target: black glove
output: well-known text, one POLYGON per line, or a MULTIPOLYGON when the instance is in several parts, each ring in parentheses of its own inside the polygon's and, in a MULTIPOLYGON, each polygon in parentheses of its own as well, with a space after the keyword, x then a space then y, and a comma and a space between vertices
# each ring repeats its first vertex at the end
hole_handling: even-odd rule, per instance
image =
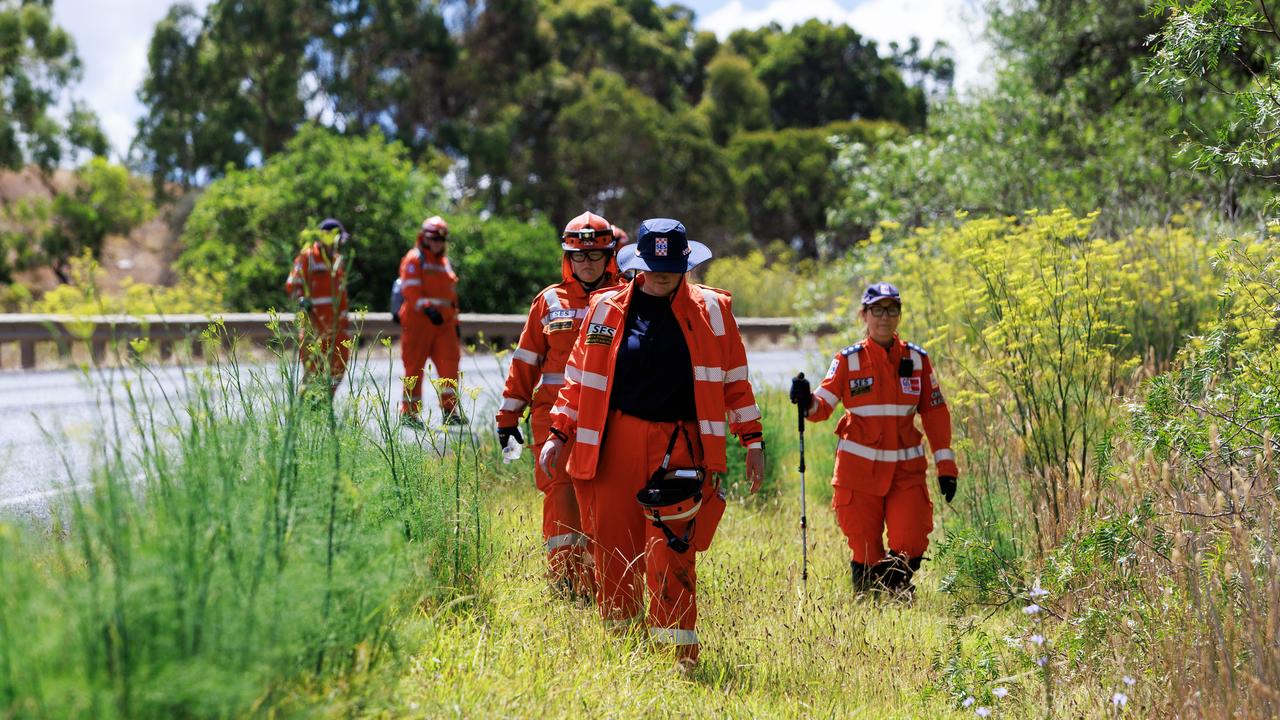
POLYGON ((809 381, 805 378, 804 374, 800 372, 792 381, 790 392, 790 399, 791 403, 798 405, 803 413, 807 414, 812 402, 812 395, 809 381))
POLYGON ((429 318, 434 325, 441 325, 444 321, 443 316, 438 309, 433 306, 427 305, 422 312, 429 318))
POLYGON ((522 435, 519 430, 518 426, 509 427, 505 427, 498 426, 497 432, 500 449, 505 449, 508 443, 508 439, 514 437, 518 444, 523 445, 524 441, 522 435))
POLYGON ((947 476, 939 475, 938 480, 939 488, 948 504, 952 502, 957 489, 957 478, 953 476, 947 476))
POLYGON ((313 305, 312 301, 308 298, 303 297, 298 299, 298 304, 300 308, 303 312, 308 312, 312 309, 313 305))

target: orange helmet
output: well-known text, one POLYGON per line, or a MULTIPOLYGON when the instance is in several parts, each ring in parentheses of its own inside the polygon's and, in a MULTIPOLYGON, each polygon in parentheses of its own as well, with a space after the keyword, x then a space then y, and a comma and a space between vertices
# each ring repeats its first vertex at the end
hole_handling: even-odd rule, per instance
POLYGON ((628 234, 622 228, 612 224, 612 231, 618 248, 626 245, 630 242, 628 234))
POLYGON ((612 225, 602 217, 590 212, 585 212, 570 221, 565 227, 562 236, 562 248, 566 251, 602 249, 612 250, 616 244, 612 225))
POLYGON ((419 240, 432 239, 447 239, 449 232, 448 225, 442 217, 436 215, 428 218, 423 221, 419 235, 419 240))

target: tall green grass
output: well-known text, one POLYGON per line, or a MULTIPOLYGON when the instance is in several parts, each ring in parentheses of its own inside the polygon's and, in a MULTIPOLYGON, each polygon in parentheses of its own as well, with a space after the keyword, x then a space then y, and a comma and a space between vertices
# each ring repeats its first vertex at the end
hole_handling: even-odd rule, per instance
MULTIPOLYGON (((92 465, 65 468, 69 481, 93 483, 86 492, 70 494, 49 529, 0 521, 0 717, 221 717, 270 712, 298 686, 338 684, 397 655, 399 626, 412 610, 469 597, 487 557, 488 527, 482 504, 492 455, 451 435, 402 435, 392 403, 371 377, 349 377, 350 395, 334 403, 326 392, 299 394, 297 368, 284 344, 278 364, 265 370, 241 366, 235 355, 189 375, 183 397, 150 394, 147 367, 134 367, 121 404, 104 403, 92 465)), ((214 326, 208 339, 221 344, 223 329, 214 326)))

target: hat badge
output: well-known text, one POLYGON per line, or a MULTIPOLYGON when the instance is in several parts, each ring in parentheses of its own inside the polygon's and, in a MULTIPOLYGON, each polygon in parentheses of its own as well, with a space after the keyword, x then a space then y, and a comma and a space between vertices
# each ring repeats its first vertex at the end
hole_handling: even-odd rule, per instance
POLYGON ((655 238, 655 247, 654 252, 655 256, 664 257, 668 256, 668 239, 664 237, 655 238))

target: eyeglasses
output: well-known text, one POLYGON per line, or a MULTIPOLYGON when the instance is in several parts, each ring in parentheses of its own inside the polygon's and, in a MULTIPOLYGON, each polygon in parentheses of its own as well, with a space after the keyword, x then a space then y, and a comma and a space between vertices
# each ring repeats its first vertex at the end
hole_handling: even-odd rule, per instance
POLYGON ((585 250, 569 251, 565 253, 571 261, 578 262, 584 262, 588 261, 593 262, 599 261, 605 257, 607 251, 598 249, 596 250, 585 250))
POLYGON ((444 243, 448 241, 447 236, 443 236, 435 234, 424 234, 422 238, 426 241, 432 241, 444 243))
POLYGON ((876 304, 869 306, 865 309, 875 317, 898 317, 901 313, 901 307, 895 304, 885 305, 876 304))

